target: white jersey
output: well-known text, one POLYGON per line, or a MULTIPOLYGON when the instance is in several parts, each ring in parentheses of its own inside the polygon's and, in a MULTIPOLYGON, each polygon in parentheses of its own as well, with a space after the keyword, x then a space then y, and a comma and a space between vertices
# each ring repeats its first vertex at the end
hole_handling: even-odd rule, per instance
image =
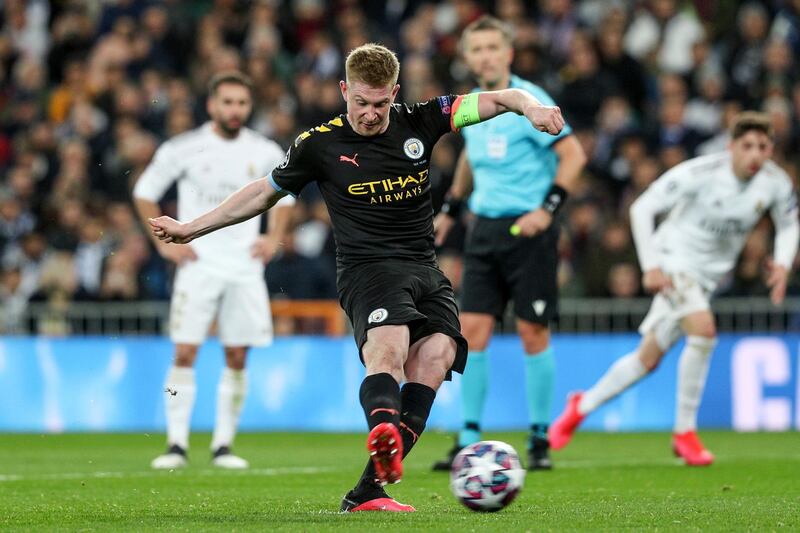
MULTIPOLYGON (((208 122, 203 126, 170 139, 160 146, 151 162, 138 180, 133 191, 134 197, 158 202, 173 183, 177 181, 178 193, 178 218, 182 221, 189 221, 215 208, 231 194, 252 181, 265 176, 284 160, 285 153, 276 143, 247 128, 242 128, 235 139, 225 139, 213 131, 213 122, 208 122)), ((251 275, 262 276, 263 265, 260 259, 251 257, 250 249, 259 235, 259 216, 238 224, 233 225, 198 238, 190 244, 197 254, 199 263, 216 274, 232 279, 251 275)))
POLYGON ((776 263, 791 269, 800 236, 796 197, 790 177, 772 161, 767 161, 760 171, 749 180, 740 180, 733 173, 731 153, 727 152, 695 158, 675 166, 652 184, 631 206, 631 223, 641 267, 645 271, 658 267, 666 272, 689 274, 708 290, 713 291, 720 279, 732 269, 749 233, 765 212, 769 212, 776 229, 774 257, 776 263), (668 213, 665 219, 654 232, 656 215, 668 213))

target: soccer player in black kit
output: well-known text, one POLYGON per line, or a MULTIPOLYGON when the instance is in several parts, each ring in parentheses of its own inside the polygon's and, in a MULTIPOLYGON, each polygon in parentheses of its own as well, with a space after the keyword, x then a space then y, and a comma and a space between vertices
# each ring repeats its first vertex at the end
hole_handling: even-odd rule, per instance
POLYGON ((565 124, 558 107, 542 106, 532 95, 516 89, 438 97, 416 105, 394 104, 398 89, 399 62, 393 52, 377 44, 366 44, 351 51, 346 60, 346 81, 339 82, 348 112, 299 135, 282 162, 271 174, 240 189, 215 209, 185 224, 165 216, 150 220, 155 235, 166 242, 185 243, 210 232, 248 219, 269 209, 285 194, 297 195, 306 184, 316 180, 330 213, 337 249, 339 301, 351 320, 366 375, 360 389, 360 399, 370 431, 366 443, 371 458, 355 487, 342 500, 341 511, 415 511, 412 506, 399 503, 387 495, 383 487, 402 478, 402 460, 422 434, 437 390, 450 373, 463 371, 468 346, 461 334, 452 286, 439 269, 434 254, 433 215, 428 174, 432 147, 442 135, 510 111, 526 116, 536 129, 557 135, 565 124))

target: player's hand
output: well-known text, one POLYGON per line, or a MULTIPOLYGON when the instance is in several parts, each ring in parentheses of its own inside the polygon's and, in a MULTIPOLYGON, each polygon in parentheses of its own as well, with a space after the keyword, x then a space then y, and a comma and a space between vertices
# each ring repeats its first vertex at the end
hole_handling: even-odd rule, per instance
POLYGON ((441 246, 444 242, 447 236, 455 224, 454 218, 447 214, 443 213, 438 213, 433 222, 435 237, 435 246, 441 246))
POLYGON ((533 237, 547 230, 552 223, 553 217, 549 212, 541 208, 539 208, 524 215, 517 219, 512 227, 517 226, 519 230, 513 230, 515 235, 526 237, 533 237))
POLYGON ((198 259, 196 253, 190 245, 186 244, 166 244, 160 243, 157 247, 158 252, 163 258, 180 266, 188 262, 194 261, 198 259))
POLYGON ((525 111, 525 115, 534 127, 540 131, 548 133, 552 135, 558 135, 564 127, 565 122, 559 107, 555 106, 541 106, 537 105, 528 107, 525 111))
POLYGON ((774 305, 780 305, 783 301, 785 297, 787 286, 789 273, 787 268, 781 265, 776 264, 771 258, 768 258, 766 264, 768 272, 768 277, 766 282, 767 286, 771 288, 770 295, 770 299, 774 305))
POLYGON ((647 292, 654 294, 672 289, 673 287, 671 278, 664 273, 660 268, 655 268, 645 272, 643 275, 642 285, 647 292))
POLYGON ((250 251, 253 258, 258 258, 265 264, 270 262, 278 252, 278 250, 282 244, 277 237, 268 234, 266 235, 259 236, 251 247, 250 251))
POLYGON ((160 216, 160 217, 148 219, 153 233, 159 240, 165 243, 185 244, 194 239, 188 227, 188 224, 181 223, 168 216, 160 216))

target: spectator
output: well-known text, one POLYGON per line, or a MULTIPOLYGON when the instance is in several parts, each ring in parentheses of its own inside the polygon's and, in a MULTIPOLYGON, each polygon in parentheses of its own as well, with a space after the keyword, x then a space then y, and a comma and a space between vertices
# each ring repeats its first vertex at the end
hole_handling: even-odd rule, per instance
POLYGON ((625 35, 625 50, 636 59, 650 64, 666 72, 684 74, 692 67, 692 46, 705 37, 703 29, 696 17, 690 10, 678 10, 678 0, 648 0, 646 8, 638 11, 625 35))
POLYGON ((624 28, 614 22, 606 22, 599 31, 598 44, 602 69, 613 79, 615 84, 635 111, 641 115, 645 112, 646 84, 647 80, 645 71, 640 62, 633 58, 623 47, 624 28))
MULTIPOLYGON (((587 280, 587 257, 611 227, 627 223, 626 208, 653 176, 690 156, 725 150, 730 117, 744 108, 758 108, 770 113, 776 132, 775 160, 794 176, 800 174, 800 84, 795 57, 800 50, 800 1, 747 2, 730 9, 719 3, 672 0, 548 0, 538 3, 519 0, 468 0, 385 2, 294 0, 283 2, 139 2, 128 0, 100 3, 9 0, 4 4, 0 32, 0 199, 0 256, 5 269, 19 269, 23 285, 41 293, 40 273, 59 256, 60 266, 93 257, 92 297, 102 299, 165 298, 171 271, 150 249, 141 247, 141 234, 129 227, 129 185, 150 158, 155 141, 185 132, 206 120, 204 87, 211 74, 225 67, 243 67, 257 82, 251 126, 289 148, 301 128, 316 127, 341 111, 342 100, 338 85, 343 54, 368 39, 394 43, 403 59, 402 100, 415 101, 445 93, 462 94, 473 87, 455 46, 460 29, 487 9, 515 27, 514 71, 552 90, 591 160, 567 209, 560 278, 565 294, 627 294, 634 291, 625 261, 605 267, 606 278, 587 280), (95 229, 101 220, 103 232, 99 279, 97 271, 98 248, 83 224, 95 229)), ((295 249, 327 281, 318 285, 322 295, 332 276, 330 226, 310 189, 298 204, 295 249)), ((452 172, 452 143, 444 143, 433 154, 430 178, 436 208, 452 172)), ((442 263, 456 265, 464 233, 450 241, 442 263)), ((65 298, 88 297, 79 288, 61 292, 65 298)), ((754 281, 743 274, 736 287, 753 286, 754 281)), ((163 208, 174 209, 174 195, 167 194, 163 208)))
POLYGON ((737 17, 737 32, 727 45, 729 50, 727 57, 726 70, 730 73, 732 84, 733 95, 738 99, 744 100, 749 108, 758 93, 758 80, 768 28, 768 15, 764 7, 760 3, 748 2, 740 8, 737 17))
POLYGON ((563 89, 558 100, 565 111, 566 118, 577 127, 592 127, 595 123, 595 118, 606 98, 616 94, 617 88, 613 80, 605 71, 601 70, 597 54, 591 41, 584 35, 579 35, 572 41, 569 54, 569 60, 562 70, 563 89))

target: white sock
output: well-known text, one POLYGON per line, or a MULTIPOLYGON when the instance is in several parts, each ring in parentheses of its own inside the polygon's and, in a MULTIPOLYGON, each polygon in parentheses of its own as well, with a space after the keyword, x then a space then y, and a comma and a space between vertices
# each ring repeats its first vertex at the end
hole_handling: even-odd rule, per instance
POLYGON ((172 366, 168 373, 165 386, 168 390, 165 394, 165 406, 167 425, 167 442, 169 446, 175 444, 186 450, 189 446, 189 437, 191 417, 194 405, 196 393, 195 374, 193 367, 180 367, 172 366))
POLYGON ((634 384, 647 374, 647 370, 641 362, 638 356, 638 351, 634 351, 620 358, 614 363, 594 386, 585 392, 578 406, 578 411, 582 414, 590 413, 634 384))
POLYGON ((212 451, 217 449, 221 446, 232 446, 238 425, 240 414, 246 397, 248 384, 246 372, 225 367, 222 372, 217 391, 217 403, 216 420, 211 447, 212 451))
POLYGON ((680 355, 678 370, 676 398, 676 414, 674 428, 675 434, 697 429, 697 414, 705 385, 710 362, 710 356, 716 344, 716 338, 712 338, 697 336, 688 336, 685 347, 680 355))

